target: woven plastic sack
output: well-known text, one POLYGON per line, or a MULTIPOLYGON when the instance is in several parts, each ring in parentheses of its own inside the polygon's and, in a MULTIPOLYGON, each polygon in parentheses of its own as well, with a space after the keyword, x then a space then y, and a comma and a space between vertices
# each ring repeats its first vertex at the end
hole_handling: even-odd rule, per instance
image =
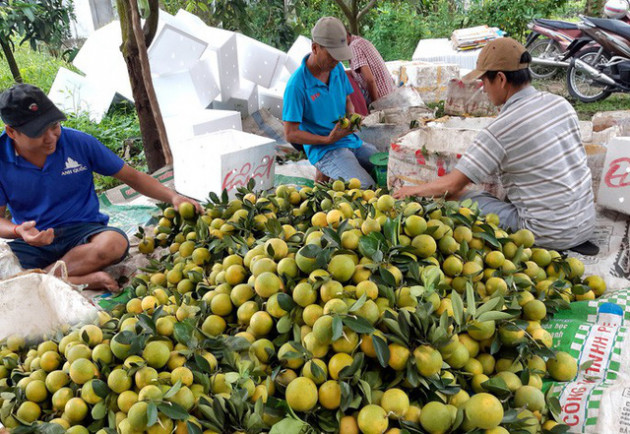
POLYGON ((23 271, 16 256, 13 253, 7 242, 3 241, 0 241, 0 280, 6 279, 19 273, 23 271))
POLYGON ((37 339, 58 329, 62 326, 90 321, 96 316, 97 308, 73 286, 52 274, 58 266, 65 268, 65 264, 59 261, 49 274, 38 272, 26 272, 0 282, 0 340, 11 335, 16 334, 33 339, 37 339))
POLYGON ((459 116, 496 116, 498 112, 496 107, 492 104, 487 95, 483 90, 483 85, 481 81, 477 80, 469 83, 465 83, 457 79, 453 79, 449 81, 446 92, 446 97, 444 109, 445 114, 459 116))

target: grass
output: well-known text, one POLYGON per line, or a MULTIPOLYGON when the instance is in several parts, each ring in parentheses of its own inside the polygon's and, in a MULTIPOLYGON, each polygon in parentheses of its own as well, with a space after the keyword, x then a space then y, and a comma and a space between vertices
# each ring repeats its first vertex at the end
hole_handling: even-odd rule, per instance
POLYGON ((595 113, 603 111, 626 110, 630 109, 630 94, 625 94, 617 93, 613 94, 604 100, 592 103, 584 103, 570 97, 566 85, 566 79, 560 72, 551 79, 542 81, 536 79, 533 84, 537 89, 546 91, 560 95, 568 99, 575 109, 580 120, 590 120, 595 113))

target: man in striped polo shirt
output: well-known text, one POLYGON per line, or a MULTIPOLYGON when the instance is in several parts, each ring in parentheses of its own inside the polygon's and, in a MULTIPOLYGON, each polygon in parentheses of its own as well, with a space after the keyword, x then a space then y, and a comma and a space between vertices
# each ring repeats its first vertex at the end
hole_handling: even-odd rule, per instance
POLYGON ((597 254, 599 249, 588 241, 594 230, 595 212, 590 173, 580 135, 577 115, 571 105, 562 97, 537 90, 531 86, 531 76, 528 69, 531 56, 521 44, 510 38, 500 38, 486 45, 479 56, 476 69, 466 76, 464 80, 482 79, 485 91, 494 105, 503 106, 496 120, 480 132, 452 172, 432 182, 423 185, 403 187, 394 194, 398 197, 447 195, 451 199, 465 200, 469 198, 477 202, 482 213, 495 213, 500 216, 501 225, 514 231, 523 228, 531 230, 535 236, 537 245, 560 250, 569 249, 585 254, 597 254), (493 173, 498 173, 507 192, 507 201, 502 201, 486 192, 465 191, 470 183, 480 184, 493 173))

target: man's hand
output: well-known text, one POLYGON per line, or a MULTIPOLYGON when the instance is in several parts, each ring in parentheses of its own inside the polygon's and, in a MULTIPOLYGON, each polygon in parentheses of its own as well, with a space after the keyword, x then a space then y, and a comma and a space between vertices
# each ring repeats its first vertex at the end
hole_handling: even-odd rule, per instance
POLYGON ((351 128, 342 128, 339 122, 335 125, 335 126, 333 130, 329 133, 328 138, 328 144, 332 144, 353 133, 351 128))
POLYGON ((182 203, 187 202, 192 203, 195 207, 196 211, 200 214, 201 214, 205 213, 203 208, 198 202, 194 200, 178 194, 175 194, 172 199, 171 202, 175 209, 175 210, 179 210, 179 207, 182 203))
POLYGON ((15 232, 28 244, 34 246, 45 246, 51 244, 54 238, 54 230, 50 228, 44 231, 40 231, 35 227, 36 223, 35 221, 27 221, 16 227, 15 232))
POLYGON ((416 196, 418 192, 418 186, 404 186, 399 189, 393 193, 393 197, 397 199, 402 199, 413 196, 416 196))

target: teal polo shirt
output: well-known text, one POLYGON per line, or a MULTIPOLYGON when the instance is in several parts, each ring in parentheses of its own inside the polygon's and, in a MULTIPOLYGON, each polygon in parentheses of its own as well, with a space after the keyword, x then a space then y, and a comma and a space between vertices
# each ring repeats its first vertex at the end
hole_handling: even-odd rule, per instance
POLYGON ((108 216, 99 211, 99 202, 94 188, 93 172, 110 176, 115 174, 123 168, 125 162, 95 138, 85 133, 68 128, 62 127, 55 152, 48 156, 43 167, 39 168, 24 159, 16 153, 13 142, 6 133, 0 134, 0 206, 8 205, 15 223, 20 224, 26 221, 34 220, 38 230, 63 227, 79 223, 108 223, 108 216))
MULTIPOLYGON (((305 56, 300 66, 291 76, 285 89, 283 107, 283 121, 299 123, 300 130, 322 136, 328 136, 335 126, 334 122, 346 114, 346 97, 353 93, 353 89, 340 62, 330 73, 328 85, 313 76, 305 64, 310 54, 305 56)), ((323 157, 326 152, 339 148, 359 148, 363 143, 356 134, 351 134, 330 145, 303 145, 310 163, 315 164, 323 157)))

